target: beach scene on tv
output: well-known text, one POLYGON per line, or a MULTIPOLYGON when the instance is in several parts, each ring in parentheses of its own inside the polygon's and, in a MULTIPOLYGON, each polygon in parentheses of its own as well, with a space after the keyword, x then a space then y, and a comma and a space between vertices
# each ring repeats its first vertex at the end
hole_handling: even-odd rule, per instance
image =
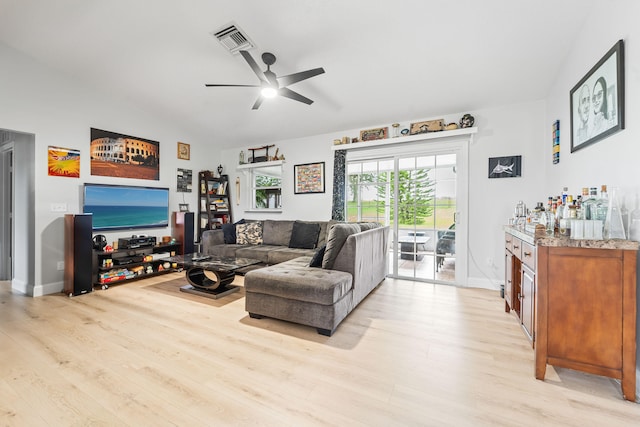
POLYGON ((169 192, 168 188, 160 188, 90 184, 86 184, 84 190, 84 201, 83 212, 92 214, 93 229, 102 231, 128 229, 164 227, 168 226, 168 214, 169 192))

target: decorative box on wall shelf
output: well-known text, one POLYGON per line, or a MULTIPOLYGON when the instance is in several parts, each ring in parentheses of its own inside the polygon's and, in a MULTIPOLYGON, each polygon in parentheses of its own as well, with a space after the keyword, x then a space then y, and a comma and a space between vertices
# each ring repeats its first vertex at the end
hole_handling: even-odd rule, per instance
POLYGON ((232 218, 231 203, 229 192, 228 175, 223 175, 219 177, 215 177, 211 171, 201 171, 199 174, 199 180, 198 184, 199 198, 198 207, 199 211, 196 225, 198 232, 198 241, 201 241, 202 233, 207 230, 220 228, 223 224, 233 222, 232 218))

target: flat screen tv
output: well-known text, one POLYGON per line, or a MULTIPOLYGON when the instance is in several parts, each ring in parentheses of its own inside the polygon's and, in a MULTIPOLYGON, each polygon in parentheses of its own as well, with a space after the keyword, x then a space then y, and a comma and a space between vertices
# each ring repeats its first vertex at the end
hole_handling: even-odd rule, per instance
POLYGON ((84 186, 83 213, 93 215, 93 231, 103 231, 167 227, 169 223, 169 188, 98 184, 85 183, 84 186))

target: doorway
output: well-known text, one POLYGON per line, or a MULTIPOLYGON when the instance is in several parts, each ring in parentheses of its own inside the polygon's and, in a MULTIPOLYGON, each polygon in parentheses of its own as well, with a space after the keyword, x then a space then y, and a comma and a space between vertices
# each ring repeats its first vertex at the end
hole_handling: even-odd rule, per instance
POLYGON ((466 236, 466 229, 460 219, 466 212, 466 145, 460 144, 452 147, 424 149, 417 154, 409 152, 375 158, 352 159, 347 161, 347 221, 376 221, 390 226, 391 230, 389 253, 389 276, 425 282, 464 285, 466 274, 466 246, 461 236, 466 236))
POLYGON ((13 143, 5 142, 3 134, 3 141, 0 141, 0 216, 2 220, 0 224, 0 280, 11 280, 13 268, 12 256, 13 248, 12 229, 13 231, 13 143))

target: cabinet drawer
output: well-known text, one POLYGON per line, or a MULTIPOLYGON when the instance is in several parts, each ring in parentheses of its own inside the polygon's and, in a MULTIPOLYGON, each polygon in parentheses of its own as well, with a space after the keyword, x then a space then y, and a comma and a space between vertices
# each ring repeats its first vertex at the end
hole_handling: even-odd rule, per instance
POLYGON ((526 265, 532 270, 535 270, 536 262, 536 247, 525 242, 521 242, 521 261, 526 265))
POLYGON ((513 242, 514 238, 511 234, 507 233, 505 233, 505 248, 506 250, 511 252, 513 247, 513 242))
POLYGON ((513 237, 512 238, 512 247, 511 251, 515 257, 516 256, 518 259, 522 260, 521 252, 522 248, 522 242, 519 238, 513 237))

